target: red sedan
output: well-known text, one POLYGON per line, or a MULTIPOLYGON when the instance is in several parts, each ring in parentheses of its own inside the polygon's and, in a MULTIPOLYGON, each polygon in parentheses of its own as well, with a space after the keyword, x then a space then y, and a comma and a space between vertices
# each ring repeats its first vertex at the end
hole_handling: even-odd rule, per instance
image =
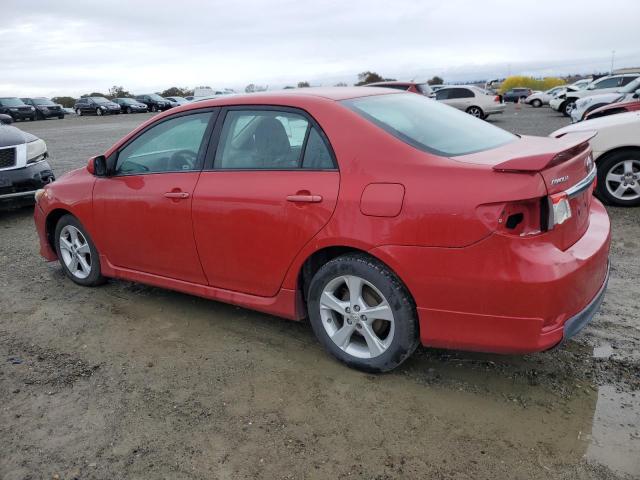
POLYGON ((35 221, 44 258, 59 261, 67 276, 79 285, 95 286, 108 277, 139 281, 298 320, 308 317, 319 341, 339 360, 366 371, 389 371, 409 357, 418 345, 509 353, 523 353, 550 349, 575 334, 596 313, 607 285, 610 223, 603 205, 591 196, 596 172, 588 142, 591 133, 572 134, 557 138, 519 137, 423 96, 373 88, 336 88, 225 97, 174 108, 149 120, 104 153, 36 193, 35 221))

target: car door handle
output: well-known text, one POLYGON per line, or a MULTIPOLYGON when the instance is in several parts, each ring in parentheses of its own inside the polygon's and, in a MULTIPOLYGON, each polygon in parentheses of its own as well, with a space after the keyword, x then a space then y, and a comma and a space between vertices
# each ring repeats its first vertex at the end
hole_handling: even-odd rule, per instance
POLYGON ((167 198, 178 199, 185 199, 189 197, 190 196, 188 192, 175 192, 171 191, 173 192, 166 192, 163 196, 167 198))
POLYGON ((295 195, 290 195, 286 197, 287 201, 291 202, 302 203, 318 203, 322 201, 322 196, 318 195, 304 194, 297 194, 295 195))

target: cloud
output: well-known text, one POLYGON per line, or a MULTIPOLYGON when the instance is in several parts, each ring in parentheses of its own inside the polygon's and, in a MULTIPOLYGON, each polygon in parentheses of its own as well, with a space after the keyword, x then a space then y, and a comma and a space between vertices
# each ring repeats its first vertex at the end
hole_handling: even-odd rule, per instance
POLYGON ((184 0, 177 2, 103 0, 98 2, 1 0, 3 22, 0 31, 1 95, 74 95, 121 85, 131 91, 152 91, 174 86, 206 85, 242 88, 249 83, 281 86, 307 80, 314 84, 330 84, 339 81, 353 82, 360 71, 373 70, 392 78, 426 78, 438 74, 452 81, 496 76, 508 73, 563 73, 609 69, 611 50, 616 50, 617 66, 640 66, 640 47, 635 40, 640 3, 635 0, 610 0, 606 7, 582 1, 522 3, 491 0, 476 2, 457 0, 418 1, 414 0, 320 1, 280 0, 231 2, 184 0))

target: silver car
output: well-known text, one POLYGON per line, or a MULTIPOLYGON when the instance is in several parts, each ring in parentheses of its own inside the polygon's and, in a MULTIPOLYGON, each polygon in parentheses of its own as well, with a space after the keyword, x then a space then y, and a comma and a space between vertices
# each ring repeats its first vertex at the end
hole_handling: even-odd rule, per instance
POLYGON ((435 99, 460 110, 462 110, 478 118, 486 119, 490 114, 499 114, 503 113, 506 107, 499 96, 495 96, 478 87, 461 85, 463 86, 451 86, 445 87, 437 91, 435 95, 435 99))
POLYGON ((525 99, 525 103, 537 108, 545 105, 549 105, 550 100, 554 97, 555 94, 565 89, 565 86, 557 86, 543 92, 536 92, 530 95, 525 99))

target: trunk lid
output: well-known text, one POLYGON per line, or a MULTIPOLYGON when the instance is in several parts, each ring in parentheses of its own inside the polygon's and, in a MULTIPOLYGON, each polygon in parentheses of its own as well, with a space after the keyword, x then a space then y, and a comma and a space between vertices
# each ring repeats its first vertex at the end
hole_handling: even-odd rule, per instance
POLYGON ((588 142, 597 132, 578 132, 557 138, 524 136, 519 140, 492 150, 454 158, 454 160, 469 163, 483 164, 491 167, 494 171, 527 174, 543 180, 550 199, 562 197, 566 194, 571 211, 571 217, 554 227, 552 221, 546 234, 559 249, 566 250, 583 236, 589 225, 589 214, 592 198, 595 169, 591 156, 591 149, 588 142))

